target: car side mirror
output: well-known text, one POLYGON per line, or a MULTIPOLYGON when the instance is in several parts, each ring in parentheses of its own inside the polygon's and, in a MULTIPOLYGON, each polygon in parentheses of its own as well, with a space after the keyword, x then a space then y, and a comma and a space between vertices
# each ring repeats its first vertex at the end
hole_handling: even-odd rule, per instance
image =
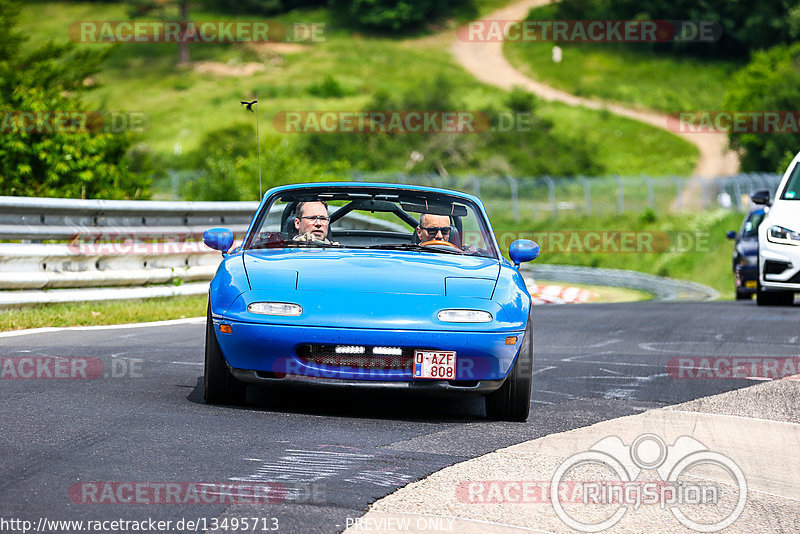
POLYGON ((726 234, 727 239, 734 240, 737 238, 737 233, 734 231, 728 231, 726 234))
POLYGON ((231 247, 234 241, 234 235, 232 231, 226 228, 212 228, 203 232, 203 242, 208 246, 213 249, 221 251, 225 255, 231 247))
POLYGON ((537 258, 540 252, 540 248, 538 244, 532 240, 521 239, 513 241, 509 248, 509 256, 517 269, 521 263, 531 261, 537 258))
POLYGON ((770 200, 770 191, 765 189, 763 190, 758 190, 751 194, 751 199, 754 204, 769 206, 771 205, 770 200))

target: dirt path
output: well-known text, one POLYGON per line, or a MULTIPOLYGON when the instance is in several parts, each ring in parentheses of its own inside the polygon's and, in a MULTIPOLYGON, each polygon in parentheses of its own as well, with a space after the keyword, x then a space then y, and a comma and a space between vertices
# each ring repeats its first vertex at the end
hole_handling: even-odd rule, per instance
MULTIPOLYGON (((573 106, 581 106, 593 109, 606 109, 613 113, 649 124, 667 130, 667 115, 656 112, 632 109, 619 104, 593 99, 581 98, 535 81, 522 74, 509 63, 502 52, 502 42, 468 42, 457 38, 450 49, 458 62, 478 79, 486 83, 508 90, 516 86, 520 86, 537 95, 544 100, 560 102, 573 106)), ((736 174, 739 168, 738 159, 734 153, 727 150, 727 136, 723 133, 713 133, 699 134, 689 133, 677 134, 699 147, 700 156, 693 175, 708 178, 724 175, 736 174)), ((553 0, 522 0, 485 16, 483 20, 523 20, 531 8, 547 4, 553 0)))

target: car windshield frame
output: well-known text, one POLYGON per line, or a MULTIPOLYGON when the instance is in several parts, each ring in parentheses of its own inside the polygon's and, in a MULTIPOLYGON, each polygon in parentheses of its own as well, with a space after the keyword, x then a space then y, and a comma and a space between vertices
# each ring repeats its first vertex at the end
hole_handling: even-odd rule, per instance
POLYGON ((789 201, 800 200, 800 163, 796 163, 790 174, 789 178, 787 179, 780 196, 780 200, 787 200, 789 201), (787 193, 791 192, 793 196, 787 197, 787 193))
MULTIPOLYGON (((482 206, 470 198, 452 191, 429 188, 407 188, 388 185, 358 185, 316 184, 308 187, 294 187, 276 190, 264 200, 241 245, 240 251, 292 248, 323 248, 359 250, 400 250, 490 258, 500 261, 501 257, 491 224, 482 206), (294 241, 283 233, 283 224, 288 220, 294 220, 293 210, 282 214, 280 224, 281 232, 263 232, 262 229, 276 202, 286 202, 286 210, 293 202, 314 200, 337 201, 346 201, 347 205, 338 207, 330 213, 332 230, 337 233, 342 232, 333 225, 351 212, 360 212, 372 211, 356 202, 377 202, 383 205, 375 212, 394 213, 397 217, 396 223, 403 224, 410 238, 416 228, 419 215, 418 208, 431 206, 428 212, 439 210, 444 205, 448 205, 453 215, 451 222, 457 222, 459 231, 463 226, 463 219, 468 217, 474 219, 485 249, 456 249, 449 246, 430 246, 422 247, 413 243, 392 243, 369 245, 338 244, 334 234, 332 243, 294 241), (272 246, 257 242, 257 238, 265 233, 279 234, 272 246), (356 203, 355 207, 337 217, 338 210, 351 204, 356 203), (389 211, 388 203, 394 203, 395 210, 389 211)), ((396 231, 395 239, 406 234, 396 231)), ((375 235, 380 237, 381 230, 375 230, 375 235)))
POLYGON ((758 238, 758 229, 766 214, 763 209, 758 209, 751 212, 746 216, 744 221, 740 230, 740 239, 753 238, 758 238), (747 227, 749 223, 751 226, 748 231, 747 227), (757 224, 753 223, 757 220, 757 224))

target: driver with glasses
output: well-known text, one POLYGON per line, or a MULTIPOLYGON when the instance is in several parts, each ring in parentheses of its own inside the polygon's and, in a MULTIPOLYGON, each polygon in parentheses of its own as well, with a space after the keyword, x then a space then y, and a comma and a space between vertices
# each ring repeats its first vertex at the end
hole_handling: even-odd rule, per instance
POLYGON ((311 201, 307 202, 299 202, 296 207, 294 225, 297 230, 299 235, 293 238, 296 241, 308 241, 335 245, 339 243, 332 242, 327 238, 330 222, 327 203, 323 201, 311 201))

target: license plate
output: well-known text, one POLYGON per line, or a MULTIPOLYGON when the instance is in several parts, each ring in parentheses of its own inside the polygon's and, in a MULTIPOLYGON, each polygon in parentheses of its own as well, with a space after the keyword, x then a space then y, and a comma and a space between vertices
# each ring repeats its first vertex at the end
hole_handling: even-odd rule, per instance
POLYGON ((415 351, 413 377, 417 378, 447 380, 455 379, 456 373, 456 352, 452 351, 415 351))
POLYGON ((746 281, 745 283, 745 287, 749 289, 756 289, 757 287, 757 281, 753 280, 749 281, 746 281))

